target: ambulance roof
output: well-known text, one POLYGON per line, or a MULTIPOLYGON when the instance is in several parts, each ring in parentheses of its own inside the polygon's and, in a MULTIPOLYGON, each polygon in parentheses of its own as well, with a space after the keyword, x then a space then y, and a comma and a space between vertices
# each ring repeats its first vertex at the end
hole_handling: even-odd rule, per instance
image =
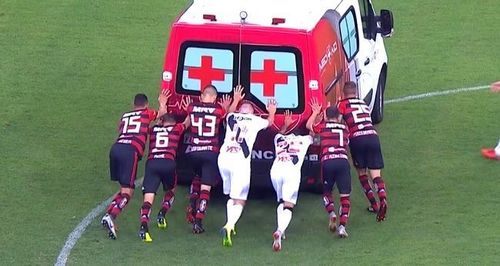
POLYGON ((185 13, 179 18, 178 22, 193 24, 216 23, 225 24, 240 23, 240 11, 246 11, 248 15, 246 19, 246 23, 256 25, 285 28, 311 30, 328 9, 334 9, 344 0, 194 0, 193 3, 185 13), (272 18, 285 18, 285 23, 276 25, 272 25, 272 18), (212 22, 206 19, 203 19, 203 15, 216 15, 216 21, 212 22))

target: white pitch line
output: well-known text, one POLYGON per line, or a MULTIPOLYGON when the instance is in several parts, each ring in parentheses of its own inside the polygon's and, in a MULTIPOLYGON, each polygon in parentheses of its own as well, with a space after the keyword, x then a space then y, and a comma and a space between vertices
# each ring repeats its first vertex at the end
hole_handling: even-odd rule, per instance
MULTIPOLYGON (((113 196, 111 196, 96 207, 81 221, 69 235, 66 241, 57 258, 55 265, 57 266, 66 265, 67 260, 72 250, 76 244, 79 239, 83 234, 92 221, 104 211, 107 206, 112 200, 113 196)), ((404 102, 426 98, 460 93, 480 90, 489 88, 489 85, 484 85, 475 87, 461 88, 451 89, 443 91, 438 91, 419 94, 406 96, 398 98, 386 100, 384 104, 388 104, 404 102)), ((141 180, 138 180, 134 183, 138 186, 141 180)))
POLYGON ((405 102, 420 99, 432 97, 439 96, 454 94, 465 92, 475 91, 489 88, 491 86, 487 85, 482 85, 484 86, 479 86, 464 88, 449 89, 449 90, 431 92, 414 95, 411 95, 393 99, 387 100, 383 103, 387 104, 405 102))
MULTIPOLYGON (((61 266, 66 265, 67 260, 72 250, 76 244, 79 239, 83 234, 92 221, 103 212, 113 199, 114 195, 113 195, 101 203, 96 207, 90 211, 88 215, 79 223, 69 235, 63 247, 60 252, 54 265, 57 266, 61 266)), ((136 187, 141 184, 142 178, 140 180, 136 180, 135 183, 136 187)))

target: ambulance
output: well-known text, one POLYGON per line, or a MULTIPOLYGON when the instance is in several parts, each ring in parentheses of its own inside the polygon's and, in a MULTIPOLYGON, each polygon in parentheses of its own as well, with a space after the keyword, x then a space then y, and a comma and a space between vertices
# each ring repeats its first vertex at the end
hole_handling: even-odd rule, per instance
MULTIPOLYGON (((266 117, 266 100, 273 97, 279 104, 274 126, 260 132, 252 152, 252 187, 271 187, 269 172, 274 156, 273 138, 282 125, 285 110, 292 110, 295 122, 289 128, 287 133, 308 134, 304 124, 311 113, 309 103, 311 98, 317 97, 321 102, 335 104, 341 97, 341 88, 346 81, 355 81, 358 85, 358 96, 370 106, 373 123, 379 123, 383 120, 384 96, 388 67, 384 39, 393 35, 393 16, 390 10, 382 10, 377 14, 370 0, 193 0, 172 24, 164 62, 161 85, 161 90, 170 90, 173 96, 168 101, 169 109, 178 111, 180 121, 184 118, 180 108, 182 100, 188 97, 197 102, 201 89, 210 83, 217 88, 220 95, 230 93, 238 83, 245 87, 246 100, 253 104, 257 114, 266 117)), ((301 189, 319 188, 321 184, 319 165, 319 140, 309 148, 302 170, 303 177, 301 189)), ((180 182, 191 179, 192 172, 184 156, 185 145, 180 145, 178 160, 180 182)))

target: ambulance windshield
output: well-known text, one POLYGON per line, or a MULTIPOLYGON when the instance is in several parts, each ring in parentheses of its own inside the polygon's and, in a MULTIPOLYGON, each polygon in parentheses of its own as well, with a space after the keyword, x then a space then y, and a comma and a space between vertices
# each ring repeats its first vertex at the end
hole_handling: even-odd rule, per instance
POLYGON ((229 93, 236 84, 240 83, 245 86, 246 97, 265 110, 265 104, 269 98, 275 98, 278 103, 278 111, 289 109, 295 112, 302 112, 304 108, 304 88, 301 53, 298 49, 291 47, 280 47, 248 45, 191 42, 187 42, 182 45, 179 60, 176 92, 184 94, 196 94, 200 89, 209 84, 213 85, 222 93, 229 93), (241 54, 239 50, 241 46, 241 54))

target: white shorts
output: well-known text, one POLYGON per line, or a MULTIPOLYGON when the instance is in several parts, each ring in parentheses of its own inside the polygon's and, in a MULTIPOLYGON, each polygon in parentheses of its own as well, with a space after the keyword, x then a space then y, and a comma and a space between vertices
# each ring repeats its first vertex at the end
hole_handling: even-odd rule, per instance
POLYGON ((273 186, 276 192, 277 197, 277 201, 280 202, 281 200, 292 203, 295 205, 297 201, 300 184, 301 176, 301 168, 297 167, 290 163, 274 162, 270 173, 273 186))
POLYGON ((223 182, 223 193, 233 199, 243 200, 247 200, 250 184, 250 172, 251 166, 250 158, 246 159, 242 156, 235 154, 220 153, 218 160, 219 171, 221 175, 223 182))

